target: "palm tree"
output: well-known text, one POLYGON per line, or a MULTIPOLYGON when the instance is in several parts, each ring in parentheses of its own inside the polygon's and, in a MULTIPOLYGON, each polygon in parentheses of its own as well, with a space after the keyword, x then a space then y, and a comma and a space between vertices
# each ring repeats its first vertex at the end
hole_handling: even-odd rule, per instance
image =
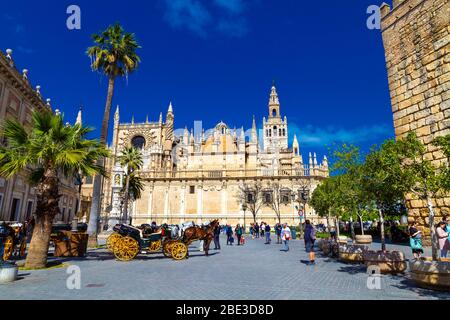
MULTIPOLYGON (((109 121, 114 89, 115 81, 117 77, 128 77, 128 75, 137 69, 140 62, 140 57, 136 54, 136 50, 140 47, 137 42, 134 34, 125 32, 122 26, 118 23, 110 26, 100 34, 94 34, 92 37, 95 45, 87 49, 87 54, 92 60, 91 66, 93 71, 99 71, 108 77, 108 89, 100 138, 100 143, 105 146, 108 134, 109 121)), ((102 177, 98 175, 94 177, 93 195, 90 214, 88 233, 90 234, 90 245, 96 245, 97 239, 99 212, 102 183, 102 177)), ((98 165, 104 166, 103 159, 100 159, 98 165)))
MULTIPOLYGON (((127 195, 131 201, 136 201, 136 200, 141 198, 141 195, 144 189, 142 178, 135 173, 130 173, 129 176, 125 176, 125 179, 128 180, 128 191, 127 195)), ((125 195, 126 191, 125 185, 122 191, 122 194, 125 195)), ((132 223, 130 218, 130 224, 132 223)))
POLYGON ((124 200, 124 204, 123 218, 126 222, 128 218, 128 207, 129 197, 130 179, 133 173, 141 168, 143 164, 142 155, 140 151, 134 147, 128 147, 123 150, 122 154, 119 158, 120 165, 125 168, 126 172, 125 181, 124 200))
POLYGON ((85 175, 104 174, 103 168, 97 164, 99 157, 107 157, 110 153, 96 140, 87 140, 86 135, 93 130, 77 124, 73 126, 64 124, 63 115, 54 115, 51 110, 34 110, 32 116, 32 127, 28 131, 24 126, 15 120, 6 120, 1 126, 2 134, 6 140, 5 145, 0 147, 0 176, 8 179, 21 172, 25 172, 29 174, 30 181, 36 186, 37 194, 37 202, 35 216, 35 225, 31 242, 25 265, 28 268, 45 268, 47 261, 47 256, 53 219, 59 213, 60 183, 60 178, 65 177, 70 178, 80 171, 85 175))
POLYGON ((132 201, 136 201, 136 200, 141 198, 142 193, 144 189, 142 178, 134 173, 131 173, 129 179, 129 189, 128 191, 129 197, 132 201))

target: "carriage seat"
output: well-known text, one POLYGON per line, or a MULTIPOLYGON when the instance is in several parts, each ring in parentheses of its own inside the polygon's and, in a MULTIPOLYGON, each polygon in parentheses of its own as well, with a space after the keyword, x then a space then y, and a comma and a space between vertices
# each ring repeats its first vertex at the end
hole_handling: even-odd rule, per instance
POLYGON ((143 233, 143 238, 148 238, 153 237, 157 235, 162 235, 162 230, 157 231, 159 232, 151 233, 143 233))

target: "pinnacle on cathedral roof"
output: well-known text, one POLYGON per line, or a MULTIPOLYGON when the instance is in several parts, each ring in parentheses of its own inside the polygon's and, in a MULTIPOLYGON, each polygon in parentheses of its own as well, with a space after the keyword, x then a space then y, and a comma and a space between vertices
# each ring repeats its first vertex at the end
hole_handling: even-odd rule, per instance
POLYGON ((82 125, 82 106, 80 106, 77 117, 76 122, 76 124, 82 125))
POLYGON ((168 109, 168 113, 173 113, 173 109, 172 102, 170 101, 168 109))

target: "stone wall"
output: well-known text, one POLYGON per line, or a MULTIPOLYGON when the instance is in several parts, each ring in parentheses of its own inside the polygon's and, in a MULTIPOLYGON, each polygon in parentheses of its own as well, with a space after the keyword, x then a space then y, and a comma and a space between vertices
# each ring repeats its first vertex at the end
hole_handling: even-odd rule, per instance
MULTIPOLYGON (((450 134, 450 0, 394 0, 392 11, 389 5, 384 3, 381 8, 383 44, 384 43, 396 138, 400 138, 414 130, 427 147, 429 159, 437 164, 446 161, 441 151, 430 143, 435 137, 450 134)), ((428 211, 423 201, 408 197, 409 220, 416 220, 428 236, 428 211)), ((437 208, 437 221, 441 216, 449 213, 450 203, 450 197, 439 199, 434 199, 434 203, 437 208)))

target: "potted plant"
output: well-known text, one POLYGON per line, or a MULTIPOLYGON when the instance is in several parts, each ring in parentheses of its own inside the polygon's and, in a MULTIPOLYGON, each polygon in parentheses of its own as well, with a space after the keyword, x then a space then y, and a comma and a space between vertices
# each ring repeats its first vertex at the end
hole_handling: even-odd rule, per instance
POLYGON ((368 247, 363 245, 351 245, 349 246, 340 246, 339 249, 339 260, 344 262, 347 263, 364 263, 364 252, 368 250, 368 247))

